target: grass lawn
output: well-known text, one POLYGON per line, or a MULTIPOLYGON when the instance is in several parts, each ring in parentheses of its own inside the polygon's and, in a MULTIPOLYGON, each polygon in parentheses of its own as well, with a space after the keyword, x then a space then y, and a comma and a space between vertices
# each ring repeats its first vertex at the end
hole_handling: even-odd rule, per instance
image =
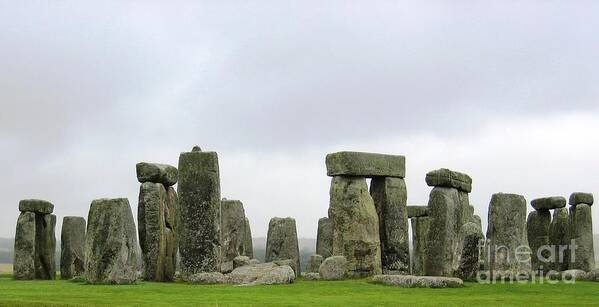
POLYGON ((124 306, 195 306, 199 305, 218 306, 293 306, 297 305, 314 306, 386 306, 409 305, 467 305, 471 306, 494 305, 553 305, 557 306, 570 305, 599 305, 599 283, 591 282, 577 282, 573 284, 539 284, 535 283, 486 285, 468 282, 465 287, 454 289, 410 289, 371 284, 367 280, 321 281, 316 282, 299 280, 289 285, 255 286, 207 285, 195 285, 180 283, 157 283, 143 282, 136 285, 117 286, 109 285, 90 285, 65 281, 13 281, 9 275, 0 275, 0 306, 96 306, 101 305, 124 306))

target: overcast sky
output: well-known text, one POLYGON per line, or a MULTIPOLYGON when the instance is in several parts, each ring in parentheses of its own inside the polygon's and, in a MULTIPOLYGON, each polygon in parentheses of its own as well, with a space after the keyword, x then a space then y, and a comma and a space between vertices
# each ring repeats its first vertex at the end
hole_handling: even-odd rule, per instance
MULTIPOLYGON (((430 189, 424 182, 426 172, 443 166, 470 174, 474 180, 471 200, 485 225, 490 196, 496 192, 520 193, 528 199, 583 191, 599 193, 599 3, 592 1, 445 1, 438 2, 368 1, 241 1, 222 5, 221 1, 162 3, 113 1, 99 4, 63 1, 0 1, 0 192, 1 198, 0 237, 13 237, 20 198, 40 198, 52 201, 59 221, 66 215, 86 216, 92 199, 103 197, 128 197, 136 216, 138 189, 134 164, 143 161, 177 164, 179 154, 196 144, 219 153, 222 197, 243 200, 255 236, 265 236, 269 219, 275 216, 295 216, 300 237, 315 237, 318 218, 327 215, 329 183, 324 162, 325 154, 344 149, 406 155, 409 204, 427 204, 430 189)), ((599 210, 594 210, 595 232, 599 226, 599 210)))

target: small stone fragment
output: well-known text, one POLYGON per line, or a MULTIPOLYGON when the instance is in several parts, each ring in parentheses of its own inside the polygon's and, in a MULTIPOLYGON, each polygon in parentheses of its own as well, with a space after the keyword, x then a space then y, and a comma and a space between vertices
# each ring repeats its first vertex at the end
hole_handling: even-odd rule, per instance
POLYGON ((321 279, 328 280, 338 280, 345 279, 348 274, 348 262, 344 256, 332 256, 325 259, 320 266, 318 271, 321 279))
POLYGON ((321 255, 315 254, 317 255, 311 255, 309 261, 307 270, 309 271, 307 272, 317 273, 323 261, 323 257, 321 255))
POLYGON ((155 183, 161 183, 167 187, 172 186, 176 184, 178 179, 178 171, 176 167, 170 165, 155 163, 141 162, 136 165, 137 178, 140 183, 150 182, 155 183))
POLYGON ((86 222, 83 217, 71 216, 67 216, 63 218, 61 237, 61 261, 60 266, 61 274, 61 279, 70 279, 84 274, 84 252, 86 228, 86 222))
POLYGON ((410 205, 411 206, 407 206, 407 210, 408 218, 419 217, 428 216, 428 206, 424 206, 410 205))
POLYGON ((316 253, 320 255, 324 258, 330 257, 332 254, 333 229, 332 221, 328 217, 324 217, 319 219, 318 224, 317 238, 316 249, 316 253))
POLYGON ((19 201, 19 211, 24 212, 32 212, 40 214, 50 214, 53 212, 54 206, 53 204, 49 202, 44 200, 34 199, 27 199, 19 201))
POLYGON ((531 201, 531 206, 536 210, 548 210, 553 209, 562 208, 566 206, 566 199, 563 197, 559 196, 555 196, 553 197, 548 197, 535 199, 531 201))
POLYGON ((320 275, 320 274, 316 272, 308 272, 304 274, 303 275, 304 280, 311 281, 321 280, 320 275))
POLYGON ((273 263, 265 263, 263 264, 258 264, 250 266, 244 266, 234 269, 227 277, 228 282, 232 284, 254 285, 265 284, 285 284, 292 283, 296 277, 292 268, 287 265, 280 266, 273 263))
POLYGON ((348 176, 375 177, 379 176, 384 177, 392 177, 405 178, 405 157, 400 155, 391 155, 374 153, 354 152, 344 151, 328 154, 326 158, 327 175, 332 177, 337 176, 348 176))
POLYGON ((593 194, 589 193, 577 192, 570 194, 569 203, 570 207, 571 206, 579 204, 583 204, 592 205, 594 201, 593 194))
POLYGON ((472 189, 472 181, 471 177, 466 174, 459 172, 454 171, 444 168, 434 170, 427 173, 425 180, 428 186, 439 187, 454 188, 464 192, 470 193, 472 189))

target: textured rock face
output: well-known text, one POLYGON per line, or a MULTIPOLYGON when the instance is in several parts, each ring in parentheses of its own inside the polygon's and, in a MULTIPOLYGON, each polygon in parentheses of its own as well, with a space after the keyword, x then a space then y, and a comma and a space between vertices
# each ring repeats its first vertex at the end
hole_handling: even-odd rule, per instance
POLYGON ((245 255, 245 248, 244 241, 246 234, 246 224, 245 213, 242 202, 238 200, 223 200, 221 204, 222 226, 221 224, 222 234, 222 242, 223 262, 232 262, 234 258, 240 255, 245 255))
POLYGON ((284 260, 289 259, 294 261, 296 270, 300 268, 299 251, 296 227, 295 219, 289 217, 283 218, 274 217, 270 220, 267 236, 265 260, 266 262, 270 262, 278 260, 284 260))
POLYGON ((568 270, 569 254, 569 246, 570 242, 569 227, 570 229, 569 220, 568 209, 564 208, 554 209, 553 218, 550 225, 549 242, 555 248, 554 252, 555 258, 551 267, 553 270, 560 271, 568 270))
POLYGON ((431 219, 428 217, 422 216, 424 217, 417 217, 411 218, 412 228, 412 241, 413 245, 412 266, 412 275, 424 275, 425 271, 425 263, 427 244, 428 236, 428 232, 430 227, 430 223, 431 219))
POLYGON ((459 264, 459 254, 461 250, 460 246, 459 229, 456 229, 457 225, 461 225, 459 220, 460 214, 460 201, 457 190, 453 188, 435 187, 431 192, 429 198, 429 209, 430 227, 427 240, 427 250, 424 267, 426 275, 437 276, 452 276, 459 264))
POLYGON ((39 214, 50 214, 53 212, 54 206, 53 204, 49 202, 44 200, 34 199, 27 199, 19 201, 19 211, 24 212, 33 212, 39 214))
POLYGON ((138 207, 138 226, 140 244, 143 256, 143 275, 145 280, 158 281, 169 281, 173 280, 176 266, 176 257, 177 245, 175 231, 176 233, 176 225, 177 197, 173 189, 169 187, 169 191, 160 183, 143 182, 140 188, 138 207))
POLYGON ((561 208, 565 207, 566 203, 566 199, 563 197, 557 196, 553 196, 555 197, 548 197, 535 199, 531 201, 531 206, 536 210, 547 210, 561 208))
POLYGON ((68 216, 63 218, 63 221, 61 233, 61 261, 60 263, 61 279, 70 279, 74 277, 78 277, 84 275, 84 251, 86 228, 86 220, 82 217, 68 216))
POLYGON ((349 152, 345 151, 343 152, 331 153, 326 156, 327 175, 332 177, 335 176, 348 176, 375 177, 379 176, 384 177, 392 177, 405 178, 405 157, 398 155, 390 155, 373 153, 355 152, 349 152))
POLYGON ((234 284, 254 285, 265 284, 285 284, 292 283, 295 279, 295 275, 293 269, 287 265, 280 266, 273 263, 266 263, 249 266, 245 266, 234 269, 227 277, 228 282, 234 284))
POLYGON ((307 272, 317 273, 323 261, 323 257, 321 255, 315 254, 317 255, 311 255, 309 261, 307 270, 309 271, 307 272))
POLYGON ((137 178, 140 183, 150 182, 155 183, 160 183, 167 187, 172 186, 177 183, 178 177, 178 170, 173 166, 164 164, 154 163, 141 162, 136 165, 137 178))
POLYGON ((180 269, 183 276, 204 272, 214 272, 220 270, 221 247, 220 228, 220 201, 221 203, 218 157, 215 152, 192 151, 181 153, 179 160, 179 181, 178 185, 179 203, 179 220, 180 224, 178 228, 179 248, 181 264, 180 269))
POLYGON ((344 255, 348 262, 348 276, 353 277, 364 277, 382 273, 381 264, 380 237, 378 223, 378 218, 372 197, 370 196, 365 178, 336 176, 331 179, 329 217, 332 221, 333 227, 333 236, 332 255, 344 255))
POLYGON ((93 201, 90 207, 85 245, 85 271, 86 279, 90 283, 128 284, 136 281, 137 249, 137 239, 135 226, 129 202, 126 198, 117 198, 115 199, 98 199, 93 201))
POLYGON ((403 178, 381 177, 372 178, 370 192, 374 202, 378 217, 381 246, 381 261, 383 270, 392 272, 403 273, 408 273, 410 264, 408 231, 407 190, 403 178))
POLYGON ((325 259, 320 266, 318 271, 321 279, 328 280, 339 280, 348 277, 348 266, 349 264, 345 256, 332 256, 325 259))
POLYGON ((410 288, 414 287, 433 288, 448 288, 463 287, 463 282, 460 278, 442 277, 421 276, 401 275, 378 275, 373 277, 373 282, 383 284, 410 288))
POLYGON ((569 205, 573 206, 574 205, 583 203, 581 204, 593 205, 594 200, 593 196, 594 195, 590 193, 576 192, 570 195, 569 201, 569 205))
POLYGON ((214 284, 225 283, 227 279, 226 280, 226 276, 219 272, 203 272, 205 273, 200 273, 194 274, 188 277, 187 281, 191 283, 206 284, 214 284))
POLYGON ((36 214, 35 251, 35 265, 36 269, 35 274, 35 279, 55 279, 56 271, 55 259, 56 241, 55 233, 56 217, 55 215, 47 214, 44 215, 36 214))
POLYGON ((570 231, 571 239, 576 243, 576 248, 570 251, 571 262, 569 268, 572 269, 579 269, 585 271, 589 271, 595 268, 593 236, 592 224, 591 205, 581 203, 570 207, 570 231))
POLYGON ((425 180, 428 186, 454 188, 467 193, 471 192, 472 188, 472 181, 471 177, 466 174, 454 171, 444 168, 427 172, 425 180))
POLYGON ((252 236, 250 222, 249 224, 249 220, 246 216, 245 221, 244 244, 243 250, 244 250, 245 255, 249 257, 249 258, 253 258, 254 257, 252 236))
POLYGON ((235 268, 243 266, 250 265, 250 258, 246 256, 238 256, 233 259, 233 267, 235 268))
POLYGON ((488 221, 487 240, 489 241, 490 255, 489 264, 492 271, 507 271, 521 273, 530 272, 531 267, 530 260, 526 261, 528 255, 522 255, 529 251, 529 247, 526 229, 526 200, 522 195, 498 193, 493 195, 489 206, 488 215, 488 221), (516 253, 520 253, 517 257, 516 253))
POLYGON ((477 275, 479 268, 479 254, 480 250, 479 247, 483 238, 482 229, 476 223, 468 222, 462 226, 462 230, 461 231, 463 239, 462 250, 458 269, 456 276, 464 280, 476 280, 477 275))
MULTIPOLYGON (((547 260, 551 256, 551 252, 547 247, 549 244, 549 238, 551 219, 550 211, 546 209, 541 209, 530 212, 527 219, 527 233, 529 245, 532 253, 531 256, 531 267, 533 271, 537 271, 544 272, 549 270, 551 266, 551 261, 547 260)), ((565 204, 565 198, 564 200, 564 206, 565 204)))
POLYGON ((427 216, 428 216, 428 206, 419 206, 414 205, 410 206, 407 206, 407 212, 408 218, 427 216))
POLYGON ((321 279, 319 273, 315 272, 308 272, 303 275, 304 280, 311 281, 319 280, 321 279))
POLYGON ((331 257, 332 253, 333 227, 332 222, 328 217, 324 217, 319 219, 318 224, 317 238, 316 249, 316 253, 320 255, 325 258, 331 257))
POLYGON ((35 213, 31 212, 22 212, 17 221, 15 238, 13 275, 15 279, 29 280, 35 278, 35 247, 36 228, 35 213))

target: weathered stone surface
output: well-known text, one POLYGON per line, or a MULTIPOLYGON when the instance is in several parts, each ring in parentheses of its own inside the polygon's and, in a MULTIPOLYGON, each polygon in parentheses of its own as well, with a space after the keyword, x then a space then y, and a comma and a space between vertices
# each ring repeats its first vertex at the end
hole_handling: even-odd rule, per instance
POLYGON ((238 256, 233 259, 233 267, 235 268, 243 266, 250 265, 250 258, 246 256, 238 256))
POLYGON ((249 224, 249 220, 246 216, 245 219, 245 228, 243 245, 244 255, 250 257, 248 258, 252 258, 254 257, 252 236, 250 222, 249 224))
POLYGON ((345 151, 328 154, 326 158, 327 176, 349 176, 372 177, 392 177, 405 178, 405 157, 400 155, 391 155, 374 153, 354 152, 345 151))
POLYGON ((552 196, 554 197, 549 197, 534 199, 531 202, 531 206, 536 210, 548 210, 553 209, 562 208, 566 206, 566 200, 564 197, 558 196, 552 196))
POLYGON ((325 259, 320 266, 318 271, 321 279, 328 280, 339 280, 348 277, 348 268, 349 264, 345 256, 332 256, 325 259))
POLYGON ((22 212, 19 216, 16 227, 15 242, 14 249, 13 276, 15 279, 26 280, 30 280, 35 278, 35 256, 36 220, 35 213, 31 212, 22 212))
POLYGON ((301 268, 299 267, 297 262, 292 259, 284 259, 280 260, 277 260, 273 261, 273 263, 279 266, 288 266, 292 268, 296 277, 299 277, 301 274, 301 268))
POLYGON ((315 254, 317 255, 311 255, 309 261, 307 269, 308 273, 309 272, 317 273, 324 259, 323 258, 321 255, 315 254))
POLYGON ((82 276, 84 273, 84 251, 86 228, 86 222, 83 217, 71 216, 67 216, 63 218, 61 234, 61 261, 60 263, 61 279, 72 279, 73 277, 82 276))
POLYGON ((405 183, 402 178, 383 177, 376 177, 371 180, 370 192, 374 202, 378 217, 381 246, 381 259, 382 267, 385 272, 389 272, 408 273, 410 264, 409 247, 408 226, 407 199, 407 191, 405 183))
POLYGON ((428 186, 439 187, 454 188, 467 193, 471 192, 472 188, 472 181, 471 177, 466 174, 450 170, 445 168, 434 170, 427 173, 425 180, 428 186))
POLYGON ((232 262, 235 257, 245 254, 245 247, 244 242, 246 234, 246 223, 244 207, 241 201, 237 200, 222 200, 221 205, 221 210, 222 222, 221 227, 223 262, 232 262))
POLYGON ((35 276, 36 279, 55 279, 56 273, 56 263, 55 259, 56 243, 55 231, 56 221, 56 216, 51 214, 36 214, 35 249, 35 265, 36 269, 35 276))
POLYGON ((261 261, 257 259, 251 259, 249 263, 251 264, 249 265, 254 265, 262 263, 261 262, 261 261))
POLYGON ((489 205, 488 218, 487 240, 489 240, 490 255, 489 266, 492 271, 507 271, 519 273, 531 272, 531 263, 526 253, 530 251, 528 241, 526 229, 526 201, 523 196, 515 194, 510 194, 498 193, 493 195, 489 205))
POLYGON ((570 242, 569 227, 570 229, 569 220, 568 209, 564 208, 554 209, 553 218, 550 225, 549 240, 550 245, 552 245, 554 249, 554 260, 551 266, 552 269, 558 271, 563 271, 568 269, 568 263, 570 258, 569 247, 570 242))
POLYGON ((177 193, 173 186, 167 189, 167 197, 165 211, 165 226, 166 248, 166 252, 164 266, 164 274, 167 280, 174 280, 177 267, 178 256, 177 255, 179 247, 178 246, 178 241, 177 234, 179 225, 178 224, 178 220, 179 202, 177 193))
POLYGON ((96 199, 91 204, 88 219, 88 225, 85 244, 85 271, 86 279, 90 283, 128 284, 136 282, 137 249, 138 245, 135 226, 129 202, 126 198, 118 198, 114 199, 96 199))
POLYGON ((303 276, 304 280, 311 281, 320 280, 320 274, 316 272, 310 272, 303 274, 303 276))
POLYGON ((234 269, 231 273, 227 275, 228 282, 234 284, 252 285, 267 284, 285 284, 292 283, 295 279, 295 275, 293 269, 287 265, 280 266, 273 263, 265 263, 249 266, 245 266, 234 269))
MULTIPOLYGON (((545 272, 549 270, 551 266, 551 262, 549 259, 551 252, 548 248, 549 244, 549 238, 551 219, 550 211, 546 209, 541 209, 530 212, 527 219, 527 232, 528 240, 531 251, 531 267, 534 272, 545 272)), ((564 200, 564 206, 565 204, 565 198, 564 200)))
POLYGON ((412 228, 412 242, 413 246, 412 265, 412 275, 424 275, 425 271, 425 262, 427 245, 428 237, 428 233, 430 226, 431 219, 427 216, 423 216, 421 217, 417 217, 411 218, 412 228))
POLYGON ((332 254, 333 229, 332 219, 331 221, 328 217, 324 217, 319 219, 318 224, 317 238, 316 249, 316 253, 320 255, 324 258, 330 257, 332 254))
POLYGON ((419 217, 428 216, 428 206, 423 206, 413 205, 409 205, 411 206, 407 206, 407 212, 408 218, 419 217))
POLYGON ((19 202, 19 211, 24 212, 32 212, 40 214, 50 214, 53 212, 54 206, 53 204, 49 202, 44 200, 34 199, 24 199, 19 202))
POLYGON ((569 205, 571 206, 579 204, 583 204, 592 205, 594 201, 593 194, 589 193, 579 192, 575 192, 570 195, 569 201, 569 205))
POLYGON ((460 206, 460 199, 458 195, 458 190, 454 188, 436 187, 432 189, 429 198, 429 208, 430 228, 428 233, 426 253, 424 266, 426 275, 435 276, 453 276, 459 265, 459 255, 461 252, 461 240, 459 233, 462 224, 460 220, 461 215, 460 206))
POLYGON ((594 248, 592 223, 591 206, 587 204, 582 203, 569 207, 570 213, 570 235, 576 246, 570 253, 571 261, 569 267, 571 269, 579 269, 585 271, 589 271, 595 268, 594 248))
POLYGON ((372 278, 373 283, 383 284, 410 288, 418 287, 423 288, 454 288, 463 286, 463 282, 460 278, 444 277, 419 276, 405 275, 377 275, 372 278))
POLYGON ((181 153, 179 160, 179 181, 178 185, 179 203, 179 220, 180 224, 178 228, 179 249, 181 263, 180 268, 182 276, 203 272, 214 272, 220 270, 221 249, 220 226, 220 201, 221 203, 218 157, 215 152, 192 151, 181 153))
POLYGON ((290 217, 284 218, 275 217, 270 220, 267 236, 265 259, 266 262, 270 262, 278 260, 284 260, 289 259, 293 260, 295 264, 294 268, 295 272, 299 274, 300 263, 299 256, 299 251, 296 226, 295 219, 290 217))
POLYGON ((187 278, 187 281, 191 283, 206 284, 217 284, 224 283, 228 282, 226 276, 219 272, 202 272, 204 273, 199 273, 191 275, 187 278))
POLYGON ((229 273, 234 270, 234 265, 233 261, 222 261, 221 263, 221 267, 220 272, 225 273, 223 274, 229 273))
POLYGON ((142 162, 136 164, 137 179, 141 183, 149 182, 154 183, 161 183, 167 187, 172 186, 176 184, 178 179, 178 170, 173 166, 165 164, 142 162))
POLYGON ((463 238, 462 249, 458 270, 456 276, 464 280, 476 280, 477 275, 479 268, 479 255, 480 249, 479 247, 483 238, 482 230, 480 226, 472 222, 468 222, 462 226, 461 234, 463 238))
POLYGON ((378 223, 378 218, 372 197, 369 193, 365 178, 336 176, 331 179, 329 217, 332 221, 333 227, 333 236, 332 255, 344 255, 348 262, 348 276, 353 277, 364 277, 382 273, 381 262, 380 237, 378 223))

